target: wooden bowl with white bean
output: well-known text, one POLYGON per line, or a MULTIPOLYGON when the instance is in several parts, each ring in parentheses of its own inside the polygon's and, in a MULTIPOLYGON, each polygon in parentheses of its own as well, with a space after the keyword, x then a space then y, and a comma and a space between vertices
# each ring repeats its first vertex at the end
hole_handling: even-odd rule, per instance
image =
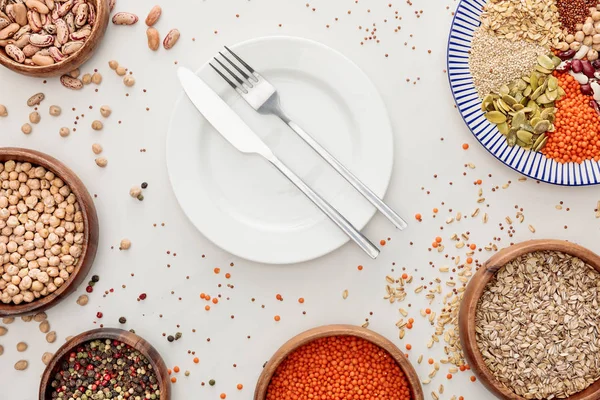
POLYGON ((90 58, 100 43, 106 31, 110 17, 109 0, 90 0, 78 2, 73 0, 62 1, 50 0, 28 0, 22 1, 0 0, 0 64, 16 72, 33 77, 47 77, 63 75, 78 68, 90 58))
POLYGON ((75 290, 86 277, 93 263, 97 251, 99 232, 97 213, 92 198, 84 185, 74 172, 57 159, 37 151, 19 148, 0 148, 0 317, 16 316, 40 312, 55 305, 75 290))

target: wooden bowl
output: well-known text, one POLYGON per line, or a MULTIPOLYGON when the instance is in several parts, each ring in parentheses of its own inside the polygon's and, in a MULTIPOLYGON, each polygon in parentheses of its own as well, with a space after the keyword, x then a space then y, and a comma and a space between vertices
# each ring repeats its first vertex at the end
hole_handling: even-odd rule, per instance
POLYGON ((405 375, 411 390, 411 395, 413 400, 423 400, 424 396, 418 375, 402 351, 390 341, 384 337, 374 332, 364 328, 350 325, 328 325, 315 328, 304 332, 294 337, 279 348, 266 365, 258 380, 254 396, 254 400, 266 400, 268 387, 275 372, 279 365, 292 353, 299 348, 317 339, 335 336, 354 336, 368 341, 378 346, 388 352, 401 368, 405 375))
POLYGON ((22 303, 18 305, 0 303, 0 317, 15 316, 34 313, 43 311, 55 305, 74 291, 82 282, 89 272, 95 258, 98 244, 99 230, 97 214, 94 203, 84 184, 75 173, 55 158, 37 151, 19 148, 0 148, 0 162, 11 160, 31 163, 45 168, 51 171, 68 185, 77 198, 84 218, 84 241, 82 247, 82 252, 75 270, 66 282, 54 292, 44 297, 37 299, 30 303, 22 303))
MULTIPOLYGON (((459 330, 463 351, 470 367, 484 385, 500 399, 521 400, 526 400, 507 388, 499 381, 495 377, 485 364, 483 357, 476 342, 475 321, 477 304, 486 286, 492 279, 499 269, 511 261, 525 254, 543 250, 562 252, 579 258, 600 272, 600 256, 581 246, 566 241, 546 239, 548 240, 533 240, 520 243, 504 249, 493 256, 475 273, 467 287, 461 305, 459 315, 459 330)), ((600 399, 600 379, 583 391, 568 397, 569 400, 595 400, 600 399)))
POLYGON ((84 332, 73 338, 61 346, 48 364, 42 375, 39 390, 39 400, 52 400, 50 387, 51 381, 58 364, 66 354, 70 353, 73 349, 89 341, 99 339, 106 339, 117 340, 133 347, 146 357, 154 369, 161 393, 160 400, 171 400, 170 384, 166 365, 160 354, 151 344, 141 337, 128 331, 114 328, 102 328, 84 332))
POLYGON ((18 63, 9 57, 4 50, 4 48, 0 48, 0 64, 18 73, 35 77, 51 77, 66 74, 78 68, 88 60, 97 48, 105 34, 110 19, 109 0, 89 0, 96 4, 96 19, 90 35, 82 48, 64 60, 49 66, 31 66, 18 63))

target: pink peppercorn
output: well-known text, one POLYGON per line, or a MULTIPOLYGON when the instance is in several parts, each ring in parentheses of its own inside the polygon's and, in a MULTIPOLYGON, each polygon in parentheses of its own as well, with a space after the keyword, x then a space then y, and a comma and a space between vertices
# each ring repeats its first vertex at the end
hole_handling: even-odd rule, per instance
POLYGON ((147 294, 145 293, 143 293, 139 295, 139 297, 141 300, 145 300, 147 296, 147 294))
POLYGON ((98 312, 96 315, 97 318, 101 318, 103 317, 103 313, 102 312, 98 312))
POLYGON ((90 293, 93 292, 93 287, 91 286, 87 286, 86 288, 86 292, 90 293))

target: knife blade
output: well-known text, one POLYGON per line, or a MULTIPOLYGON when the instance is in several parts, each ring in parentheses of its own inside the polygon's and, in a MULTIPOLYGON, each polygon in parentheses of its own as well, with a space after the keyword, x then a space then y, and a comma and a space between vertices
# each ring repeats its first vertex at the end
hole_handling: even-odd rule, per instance
POLYGON ((199 77, 190 70, 181 66, 178 70, 179 79, 187 95, 195 106, 219 133, 229 142, 240 151, 244 153, 255 153, 261 155, 269 160, 273 157, 273 153, 268 147, 247 125, 238 114, 233 111, 228 104, 199 77))
POLYGON ((374 259, 379 253, 379 249, 371 242, 343 216, 332 206, 275 156, 265 143, 246 124, 210 87, 190 70, 180 67, 178 71, 179 79, 187 95, 198 110, 224 138, 240 151, 244 153, 261 155, 266 159, 283 174, 299 189, 328 217, 369 256, 374 259))

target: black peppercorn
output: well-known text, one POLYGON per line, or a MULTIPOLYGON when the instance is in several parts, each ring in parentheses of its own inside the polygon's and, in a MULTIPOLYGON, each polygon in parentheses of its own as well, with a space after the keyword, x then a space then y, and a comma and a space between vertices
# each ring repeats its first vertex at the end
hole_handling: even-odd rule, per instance
POLYGON ((169 342, 173 342, 175 340, 173 336, 171 335, 170 334, 167 338, 167 339, 169 342))
POLYGON ((141 186, 142 189, 146 189, 148 187, 148 183, 147 182, 143 182, 141 185, 141 186))
POLYGON ((127 322, 126 318, 124 317, 120 317, 119 319, 119 323, 124 324, 127 322))
POLYGON ((93 283, 94 282, 98 282, 100 278, 99 277, 98 275, 93 275, 91 279, 93 283))

